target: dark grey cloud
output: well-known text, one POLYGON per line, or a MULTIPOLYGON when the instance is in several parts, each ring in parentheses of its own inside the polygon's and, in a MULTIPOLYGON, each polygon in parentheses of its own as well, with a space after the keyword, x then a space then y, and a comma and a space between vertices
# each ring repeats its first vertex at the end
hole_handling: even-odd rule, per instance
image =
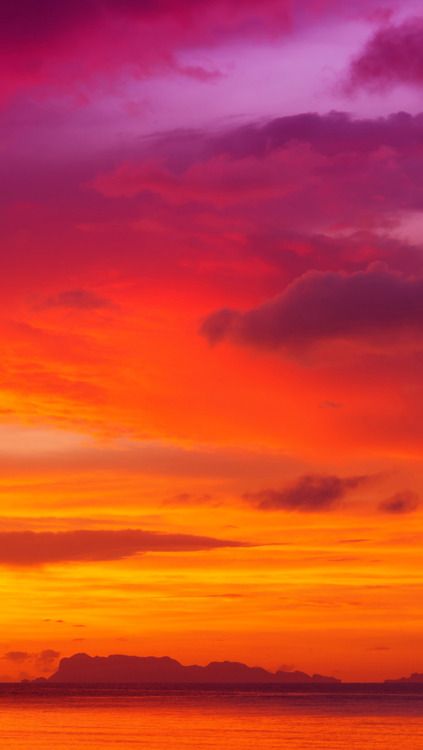
POLYGON ((392 514, 404 514, 414 512, 419 507, 419 498, 418 494, 410 490, 406 490, 396 493, 387 499, 381 502, 378 507, 382 512, 392 514))
POLYGON ((369 479, 365 476, 340 477, 333 475, 325 475, 312 474, 299 477, 295 482, 281 489, 267 489, 257 492, 244 494, 244 499, 260 510, 267 511, 285 511, 318 512, 331 510, 337 507, 347 493, 361 486, 369 479))
POLYGON ((113 306, 109 300, 88 290, 82 289, 72 289, 63 291, 46 299, 40 307, 44 309, 53 308, 65 308, 83 310, 89 311, 99 309, 109 308, 113 306))

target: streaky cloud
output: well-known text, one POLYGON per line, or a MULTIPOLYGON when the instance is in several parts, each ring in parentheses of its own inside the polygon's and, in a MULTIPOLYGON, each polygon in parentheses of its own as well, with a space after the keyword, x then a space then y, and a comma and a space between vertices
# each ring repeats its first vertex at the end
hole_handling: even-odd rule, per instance
POLYGON ((135 529, 125 529, 123 530, 83 530, 56 532, 36 532, 30 531, 0 532, 0 565, 19 566, 34 566, 52 563, 88 562, 121 560, 139 554, 149 552, 191 552, 229 547, 249 546, 238 541, 216 539, 211 537, 191 535, 154 532, 135 529))

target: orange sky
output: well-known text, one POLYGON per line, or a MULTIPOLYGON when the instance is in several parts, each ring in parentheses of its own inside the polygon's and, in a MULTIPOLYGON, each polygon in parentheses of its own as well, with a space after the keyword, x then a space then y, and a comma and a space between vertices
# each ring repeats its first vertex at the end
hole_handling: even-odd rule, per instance
POLYGON ((395 66, 380 44, 378 29, 385 22, 403 44, 404 4, 395 4, 383 21, 376 0, 358 3, 353 15, 334 4, 256 2, 180 4, 167 0, 145 11, 135 3, 99 3, 89 11, 63 3, 47 29, 29 14, 8 29, 0 52, 11 73, 1 98, 5 184, 1 199, 0 314, 2 357, 0 368, 0 680, 52 673, 59 657, 77 652, 170 655, 186 663, 234 659, 271 668, 292 668, 355 680, 377 680, 423 670, 417 658, 423 639, 421 594, 423 399, 422 155, 421 74, 395 66), (369 38, 381 62, 377 74, 367 61, 369 38))

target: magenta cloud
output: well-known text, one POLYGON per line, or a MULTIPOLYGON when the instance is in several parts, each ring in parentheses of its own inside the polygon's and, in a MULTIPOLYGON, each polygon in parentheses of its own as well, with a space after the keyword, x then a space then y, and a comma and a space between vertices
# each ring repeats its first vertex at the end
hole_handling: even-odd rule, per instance
POLYGON ((306 347, 322 341, 338 339, 377 338, 379 342, 389 343, 387 336, 403 336, 423 329, 423 278, 406 276, 390 270, 382 264, 374 264, 367 270, 353 273, 310 271, 288 285, 281 294, 257 307, 244 312, 230 309, 218 310, 205 319, 200 330, 210 343, 215 344, 225 339, 265 349, 306 347))
POLYGON ((333 233, 334 229, 363 231, 377 228, 386 232, 408 212, 420 211, 423 207, 423 116, 400 113, 376 120, 354 119, 343 113, 322 114, 307 113, 299 115, 272 119, 265 124, 251 123, 241 128, 229 128, 217 135, 208 132, 172 134, 151 141, 144 153, 134 154, 112 168, 101 171, 92 179, 87 181, 87 188, 106 199, 108 210, 122 211, 123 206, 157 216, 160 223, 171 223, 174 230, 183 231, 189 225, 195 227, 203 219, 205 210, 217 216, 222 224, 225 216, 257 233, 263 228, 273 237, 284 232, 303 234, 333 233))
POLYGON ((82 0, 1 0, 0 15, 0 55, 7 72, 2 90, 3 98, 12 97, 17 91, 41 88, 49 95, 54 91, 78 93, 86 83, 97 89, 116 80, 123 71, 145 76, 156 70, 170 70, 208 81, 207 71, 201 71, 201 66, 181 66, 177 59, 178 52, 185 49, 214 46, 240 35, 240 29, 244 38, 259 39, 286 33, 290 28, 291 6, 290 0, 246 0, 242 3, 219 0, 212 4, 204 0, 82 0))
POLYGON ((351 65, 347 87, 353 90, 360 87, 383 88, 394 85, 403 84, 421 87, 423 83, 423 17, 414 17, 406 20, 398 25, 390 25, 383 27, 376 32, 359 55, 354 59, 351 65))
MULTIPOLYGON (((2 89, 2 99, 12 100, 17 92, 41 89, 46 97, 55 96, 58 92, 80 96, 82 101, 91 96, 94 90, 102 91, 129 74, 138 78, 148 76, 155 72, 183 75, 203 81, 206 85, 220 76, 222 71, 180 61, 180 55, 188 51, 214 50, 233 44, 235 53, 240 45, 279 41, 315 27, 327 28, 331 23, 350 18, 361 18, 368 23, 373 11, 380 11, 380 0, 356 0, 352 8, 335 0, 246 0, 216 0, 212 3, 207 0, 76 0, 2 0, 0 7, 0 54, 5 72, 2 89)), ((395 6, 400 0, 393 0, 395 6)))
POLYGON ((266 122, 251 122, 212 137, 207 141, 207 149, 214 154, 225 154, 238 158, 252 155, 261 157, 292 142, 308 143, 318 152, 330 155, 334 155, 344 152, 371 152, 385 146, 408 151, 423 144, 423 114, 412 115, 403 111, 375 119, 360 117, 353 118, 348 112, 336 111, 323 114, 312 112, 304 112, 297 114, 272 118, 266 122))

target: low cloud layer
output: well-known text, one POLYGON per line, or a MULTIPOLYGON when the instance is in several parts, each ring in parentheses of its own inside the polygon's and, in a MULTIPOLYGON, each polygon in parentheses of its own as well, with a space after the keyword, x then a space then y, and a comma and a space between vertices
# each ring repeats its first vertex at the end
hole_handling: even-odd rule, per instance
POLYGON ((35 672, 48 673, 52 671, 61 655, 60 652, 50 648, 40 651, 42 652, 14 651, 7 652, 0 657, 0 659, 8 662, 16 667, 23 667, 33 669, 35 672))
POLYGON ((241 543, 229 540, 220 540, 210 537, 181 534, 170 534, 128 529, 126 530, 84 530, 57 532, 36 532, 30 531, 0 532, 0 564, 7 565, 31 566, 50 563, 86 562, 105 561, 124 559, 144 552, 178 552, 208 550, 226 547, 234 547, 245 546, 241 543))
POLYGON ((366 476, 340 477, 333 475, 304 475, 291 484, 281 489, 267 489, 254 493, 245 493, 244 498, 256 508, 265 511, 279 511, 319 512, 331 510, 337 507, 346 494, 364 484, 367 480, 366 476))

